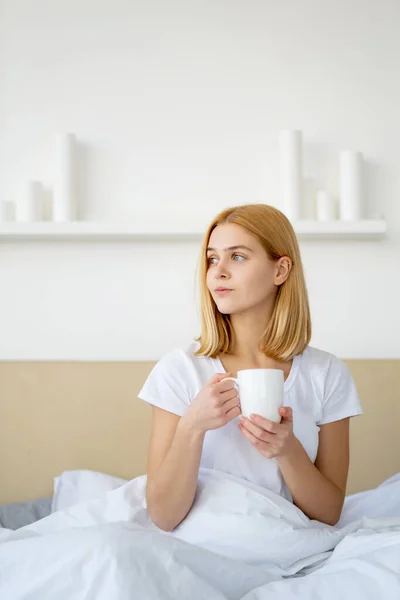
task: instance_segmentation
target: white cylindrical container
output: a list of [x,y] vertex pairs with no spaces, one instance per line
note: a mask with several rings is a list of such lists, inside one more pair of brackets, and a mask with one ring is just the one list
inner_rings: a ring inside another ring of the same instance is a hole
[[317,220],[322,221],[329,221],[337,219],[336,212],[336,205],[335,200],[333,196],[327,192],[323,190],[319,190],[316,197],[317,213]]
[[363,158],[361,153],[348,150],[340,151],[339,163],[340,161],[340,219],[345,220],[356,221],[362,219],[363,173]]
[[17,221],[28,222],[39,221],[43,219],[43,185],[38,181],[29,181],[25,188],[22,196],[17,204]]
[[0,223],[2,222],[6,222],[15,221],[15,206],[14,202],[10,201],[1,201],[0,204]]
[[298,130],[282,130],[279,135],[280,182],[281,202],[282,210],[291,221],[298,221],[301,217],[302,195],[302,188],[303,184],[302,177],[302,133]]
[[53,206],[53,220],[60,222],[75,220],[77,217],[76,194],[76,151],[76,139],[74,134],[62,134],[55,138],[54,158],[55,156],[54,173]]

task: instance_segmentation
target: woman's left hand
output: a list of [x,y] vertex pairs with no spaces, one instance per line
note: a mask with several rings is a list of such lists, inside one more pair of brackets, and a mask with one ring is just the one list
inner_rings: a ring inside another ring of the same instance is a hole
[[283,456],[288,453],[294,445],[293,443],[296,439],[293,432],[293,422],[292,409],[289,407],[281,407],[279,410],[282,420],[278,423],[265,419],[259,415],[251,415],[249,419],[243,416],[240,419],[239,430],[260,453],[267,458],[271,458]]

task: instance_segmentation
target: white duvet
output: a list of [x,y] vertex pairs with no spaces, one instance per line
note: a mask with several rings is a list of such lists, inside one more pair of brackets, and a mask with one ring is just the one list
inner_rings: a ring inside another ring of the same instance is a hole
[[[387,600],[400,599],[400,476],[393,478],[375,490],[354,496],[348,500],[339,526],[332,527],[310,520],[292,504],[268,490],[213,471],[201,470],[195,505],[186,520],[172,533],[161,532],[148,520],[144,497],[145,477],[137,478],[95,500],[78,504],[16,531],[0,530],[0,600],[160,600],[164,599],[213,600],[226,599],[265,600],[318,599]],[[364,514],[377,518],[359,517]]]

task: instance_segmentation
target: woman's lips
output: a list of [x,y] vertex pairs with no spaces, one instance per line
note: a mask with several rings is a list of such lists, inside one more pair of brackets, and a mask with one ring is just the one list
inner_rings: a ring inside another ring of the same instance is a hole
[[233,291],[232,289],[220,287],[220,288],[215,289],[215,293],[218,295],[223,296],[228,294],[232,291]]

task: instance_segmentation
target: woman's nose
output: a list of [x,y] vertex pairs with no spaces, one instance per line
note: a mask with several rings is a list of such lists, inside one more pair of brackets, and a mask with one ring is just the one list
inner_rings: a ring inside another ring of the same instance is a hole
[[228,270],[225,264],[224,264],[221,260],[217,266],[215,273],[215,278],[218,279],[222,278],[225,279],[229,279],[230,275]]

